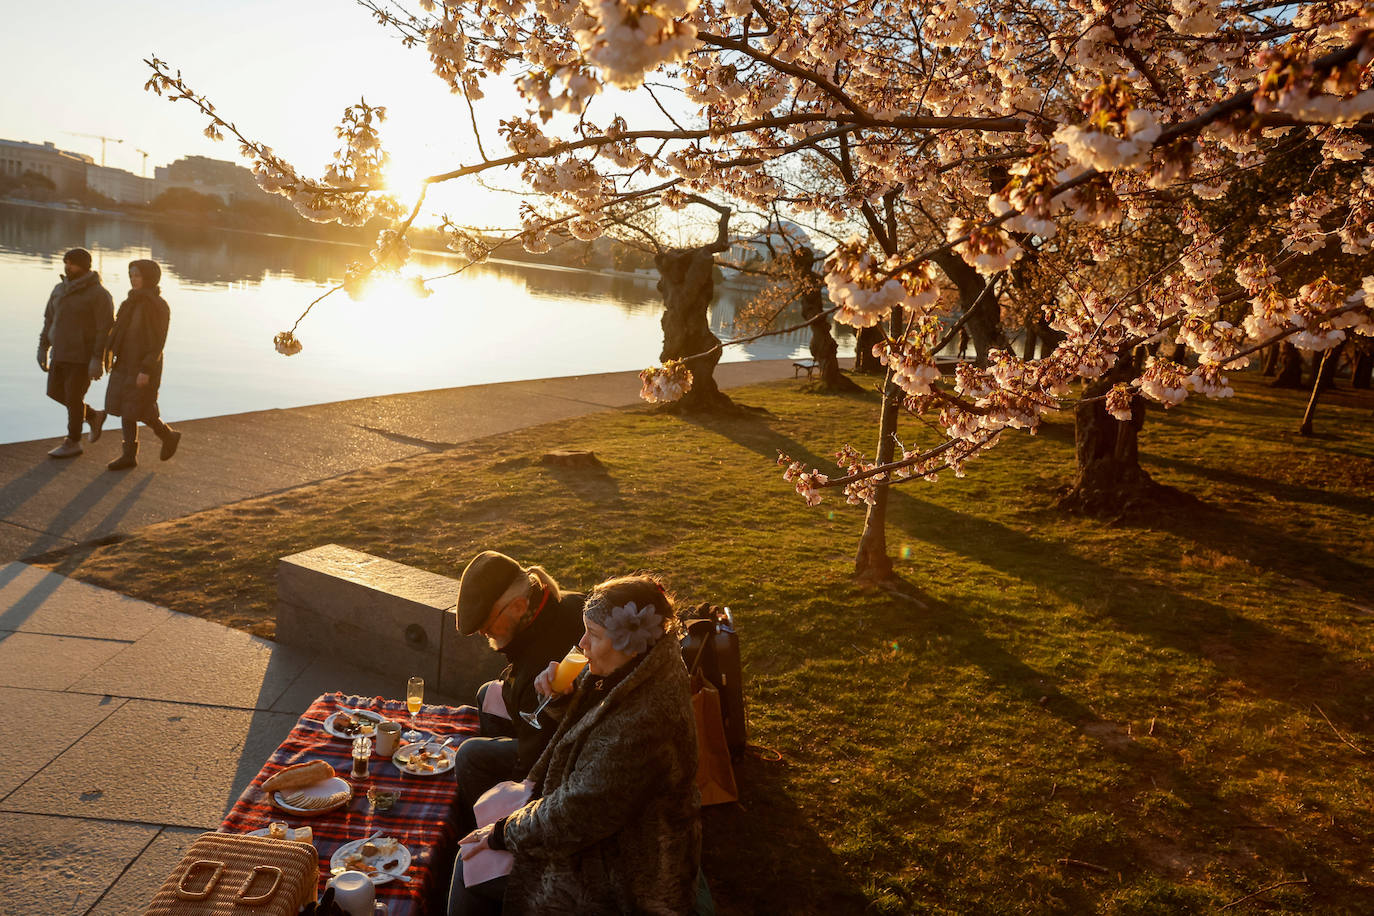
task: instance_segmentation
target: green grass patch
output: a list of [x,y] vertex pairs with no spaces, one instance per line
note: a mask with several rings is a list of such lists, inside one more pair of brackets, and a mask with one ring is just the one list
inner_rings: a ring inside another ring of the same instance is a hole
[[[276,558],[330,541],[456,577],[471,554],[488,546],[544,566],[573,587],[641,568],[666,573],[681,598],[731,605],[742,633],[753,749],[741,766],[742,803],[707,810],[706,871],[725,913],[1196,913],[1285,881],[1235,911],[1368,912],[1374,907],[1374,788],[1374,652],[1374,425],[1368,393],[1334,392],[1322,404],[1314,440],[1296,436],[1305,394],[1273,391],[1247,375],[1234,399],[1151,412],[1142,437],[1143,463],[1156,478],[1199,497],[1199,505],[1112,524],[1053,511],[1054,491],[1072,477],[1072,425],[1063,417],[1033,436],[1011,433],[964,478],[899,486],[892,497],[888,547],[918,600],[858,588],[849,578],[863,514],[836,497],[808,510],[772,464],[778,449],[832,471],[823,458],[845,441],[869,448],[876,435],[876,396],[822,396],[786,382],[731,392],[763,413],[692,419],[640,407],[512,433],[144,529],[120,542],[53,560],[66,573],[180,610],[271,636]],[[593,449],[605,471],[551,470],[536,459],[551,448]],[[939,433],[908,423],[906,444],[937,442]]]

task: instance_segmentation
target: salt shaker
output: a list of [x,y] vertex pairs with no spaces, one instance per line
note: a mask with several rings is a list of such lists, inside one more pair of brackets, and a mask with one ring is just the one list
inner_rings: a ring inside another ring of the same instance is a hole
[[372,739],[365,736],[359,736],[352,741],[352,776],[356,778],[366,778],[369,772],[368,767],[370,757],[372,753]]

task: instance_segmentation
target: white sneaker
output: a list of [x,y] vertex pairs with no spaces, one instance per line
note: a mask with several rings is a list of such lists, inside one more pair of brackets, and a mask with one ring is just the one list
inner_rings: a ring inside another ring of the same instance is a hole
[[83,451],[81,444],[77,441],[69,439],[65,439],[62,443],[48,452],[49,457],[54,458],[67,458],[81,455]]

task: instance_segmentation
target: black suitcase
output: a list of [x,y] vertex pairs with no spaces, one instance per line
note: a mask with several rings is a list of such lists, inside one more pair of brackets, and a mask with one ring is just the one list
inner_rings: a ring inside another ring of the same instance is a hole
[[747,733],[739,642],[730,609],[704,604],[697,608],[689,610],[684,623],[686,631],[681,641],[683,656],[689,671],[700,670],[704,677],[719,691],[727,743],[732,757],[738,759],[746,746]]

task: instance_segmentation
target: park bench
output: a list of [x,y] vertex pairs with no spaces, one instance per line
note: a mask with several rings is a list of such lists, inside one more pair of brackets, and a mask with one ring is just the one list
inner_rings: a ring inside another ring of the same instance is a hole
[[809,380],[819,368],[816,360],[802,360],[793,362],[794,368],[794,378],[798,377],[801,371],[805,371]]

